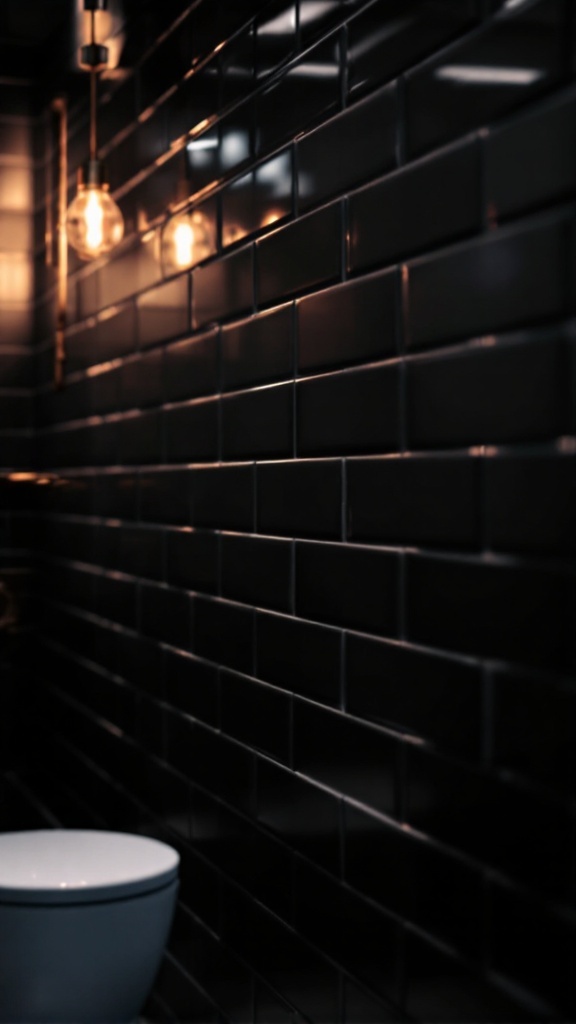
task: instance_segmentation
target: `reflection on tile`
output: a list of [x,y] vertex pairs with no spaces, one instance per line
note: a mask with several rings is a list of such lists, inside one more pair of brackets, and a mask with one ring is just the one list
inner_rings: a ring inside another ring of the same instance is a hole
[[257,167],[252,171],[238,179],[222,193],[222,245],[227,246],[254,232],[261,230],[289,216],[292,210],[292,164],[291,151],[288,150]]
[[300,209],[306,209],[394,166],[396,161],[396,89],[392,86],[378,92],[366,100],[351,107],[297,142],[298,190]]
[[193,326],[197,328],[236,313],[249,311],[253,304],[253,255],[251,246],[236,252],[224,259],[211,262],[194,270],[192,276],[192,292]]
[[441,57],[409,74],[407,78],[407,149],[412,156],[491,121],[517,106],[527,102],[540,92],[548,90],[568,73],[564,36],[565,6],[553,0],[541,0],[486,26],[483,32],[443,52]]
[[477,12],[475,0],[418,0],[408,6],[401,0],[380,0],[351,20],[348,30],[349,91],[354,96],[365,92],[384,81],[390,80],[474,23]]
[[480,182],[480,144],[476,142],[455,147],[448,152],[409,166],[352,194],[349,201],[350,232],[349,267],[354,271],[374,265],[389,263],[401,257],[480,230],[482,220]]
[[296,31],[297,25],[296,0],[274,0],[272,4],[268,5],[265,12],[256,20],[255,27],[256,49],[256,72],[258,78],[262,78],[287,60],[294,52],[296,45]]
[[139,295],[136,301],[138,322],[138,337],[141,347],[184,333],[189,327],[189,275],[182,275],[177,278]]
[[323,116],[325,117],[338,109],[340,98],[340,72],[338,43],[336,39],[330,39],[310,50],[300,62],[289,69],[285,76],[257,97],[257,119],[258,133],[257,152],[262,153],[292,137]]
[[222,357],[222,383],[225,390],[240,386],[259,383],[267,380],[286,379],[292,375],[293,321],[293,304],[287,304],[265,313],[223,328],[221,336]]

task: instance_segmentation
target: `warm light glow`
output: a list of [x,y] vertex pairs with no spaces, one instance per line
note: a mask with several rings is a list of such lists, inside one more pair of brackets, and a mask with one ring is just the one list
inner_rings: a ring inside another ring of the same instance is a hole
[[103,228],[104,214],[99,191],[91,190],[88,196],[88,200],[84,214],[87,228],[86,235],[86,245],[89,250],[98,250],[102,244],[103,238]]
[[174,239],[175,259],[176,265],[183,268],[191,264],[193,256],[194,238],[194,232],[191,224],[184,222],[177,225],[174,234]]
[[164,272],[168,274],[177,272],[200,262],[212,253],[213,249],[211,228],[207,219],[199,210],[176,215],[166,225],[162,233],[161,252]]
[[0,254],[0,303],[24,303],[31,301],[33,290],[33,268],[31,259],[28,253],[9,252]]
[[121,241],[124,231],[124,225],[122,215],[117,205],[109,194],[107,186],[79,185],[78,193],[69,208],[67,218],[68,242],[83,260],[93,259],[109,251]]

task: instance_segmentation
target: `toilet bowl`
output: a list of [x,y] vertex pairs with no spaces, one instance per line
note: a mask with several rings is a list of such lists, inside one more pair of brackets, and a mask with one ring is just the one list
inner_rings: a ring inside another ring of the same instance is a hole
[[152,986],[168,936],[175,906],[179,855],[168,845],[142,836],[102,831],[56,829],[0,834],[0,1021],[21,1024],[120,1024],[135,1021]]

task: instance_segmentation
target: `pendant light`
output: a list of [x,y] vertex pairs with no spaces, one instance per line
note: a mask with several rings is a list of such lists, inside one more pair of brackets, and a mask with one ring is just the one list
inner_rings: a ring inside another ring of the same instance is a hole
[[81,63],[90,68],[90,127],[89,160],[78,172],[77,193],[68,210],[66,219],[68,240],[81,259],[88,260],[94,259],[108,252],[122,240],[124,229],[122,213],[109,193],[109,187],[102,162],[97,157],[97,72],[107,65],[109,48],[95,42],[95,15],[97,10],[107,10],[107,0],[84,0],[84,10],[91,13],[91,42],[81,48]]

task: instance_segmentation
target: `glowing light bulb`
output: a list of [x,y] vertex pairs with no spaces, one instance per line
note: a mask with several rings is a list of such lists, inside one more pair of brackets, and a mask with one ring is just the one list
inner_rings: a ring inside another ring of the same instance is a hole
[[102,244],[103,238],[103,231],[104,213],[102,205],[100,193],[96,191],[92,190],[88,193],[88,198],[84,213],[86,224],[86,247],[91,250],[98,250]]
[[175,264],[179,267],[184,268],[192,264],[193,259],[194,237],[194,231],[192,225],[187,222],[182,222],[176,225],[173,238],[174,246],[174,258]]
[[168,221],[162,232],[161,247],[161,257],[164,273],[168,274],[175,273],[199,263],[214,252],[214,241],[212,228],[207,219],[199,210],[176,215]]
[[67,232],[69,245],[75,249],[81,259],[87,260],[94,259],[114,248],[122,239],[124,231],[124,224],[121,212],[109,193],[109,187],[104,179],[101,165],[96,161],[91,161],[88,167],[88,179],[86,183],[83,173],[79,176],[77,195],[67,211]]

